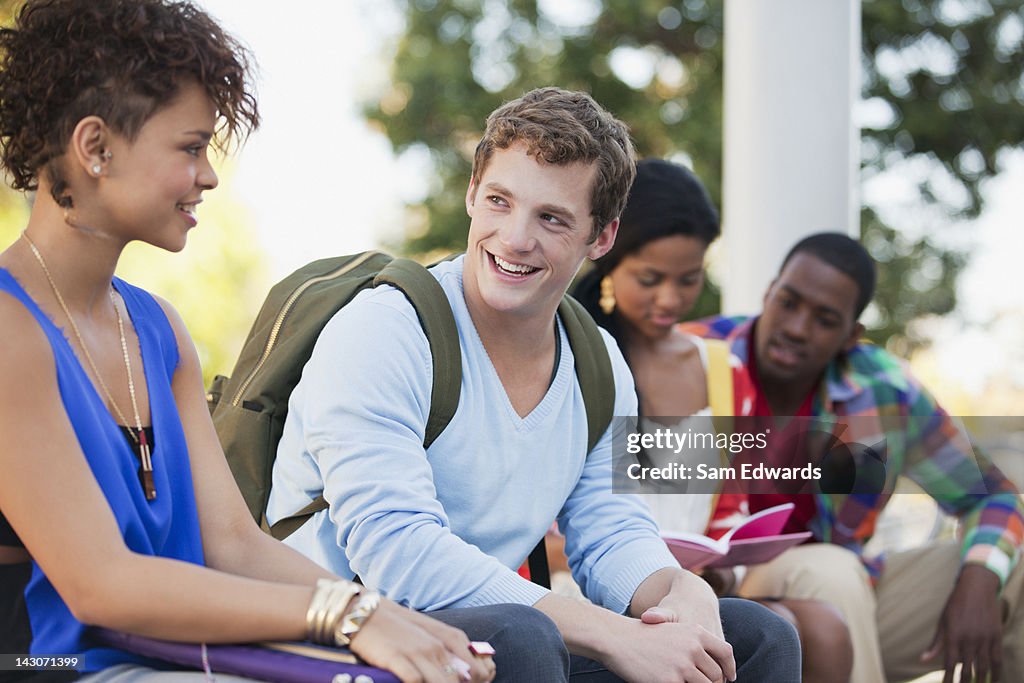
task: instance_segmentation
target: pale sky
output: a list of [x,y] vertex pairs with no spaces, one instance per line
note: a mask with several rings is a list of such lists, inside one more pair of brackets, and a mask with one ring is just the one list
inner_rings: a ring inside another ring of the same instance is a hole
[[378,42],[359,13],[360,3],[349,0],[337,2],[313,1],[282,3],[277,0],[199,0],[203,5],[254,52],[259,66],[259,102],[264,124],[233,159],[238,171],[221,186],[248,208],[256,235],[268,253],[272,278],[277,279],[310,260],[372,248],[399,235],[402,217],[400,185],[406,172],[395,164],[387,138],[367,128],[358,113],[358,89],[383,81],[388,66],[377,61]]

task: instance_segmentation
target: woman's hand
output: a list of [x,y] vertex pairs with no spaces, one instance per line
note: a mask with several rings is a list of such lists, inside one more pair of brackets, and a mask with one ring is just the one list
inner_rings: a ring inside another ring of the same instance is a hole
[[[469,649],[469,640],[463,632],[424,615],[405,609],[388,600],[382,600],[378,608],[351,641],[351,650],[368,663],[392,671],[405,683],[451,683],[455,681],[470,681],[474,683],[486,683],[493,680],[496,671],[492,658],[474,656]],[[453,658],[460,660],[467,666],[460,666]],[[465,670],[468,665],[468,673],[460,675],[460,669]]]

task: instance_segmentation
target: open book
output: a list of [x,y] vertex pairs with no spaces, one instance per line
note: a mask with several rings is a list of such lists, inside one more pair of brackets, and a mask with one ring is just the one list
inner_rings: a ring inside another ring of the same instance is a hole
[[786,534],[781,533],[794,507],[792,502],[771,507],[757,512],[716,540],[700,534],[663,530],[661,534],[673,555],[683,568],[694,570],[709,567],[727,567],[767,562],[789,548],[810,538],[811,531]]

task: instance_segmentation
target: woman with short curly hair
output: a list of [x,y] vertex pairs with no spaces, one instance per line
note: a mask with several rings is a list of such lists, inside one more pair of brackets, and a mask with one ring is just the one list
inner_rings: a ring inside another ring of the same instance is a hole
[[90,641],[87,624],[168,640],[208,643],[310,638],[331,644],[345,643],[369,662],[392,669],[404,680],[451,681],[492,679],[494,662],[472,654],[463,631],[401,608],[370,591],[336,577],[261,532],[253,522],[232,479],[207,412],[197,354],[179,316],[169,304],[113,276],[124,245],[136,239],[173,252],[183,249],[204,193],[218,184],[207,150],[243,138],[260,123],[245,50],[212,19],[191,3],[166,0],[29,0],[10,28],[0,29],[0,160],[16,189],[37,191],[26,232],[0,256],[0,435],[0,653],[81,654],[89,680],[134,680],[152,675],[141,658]]

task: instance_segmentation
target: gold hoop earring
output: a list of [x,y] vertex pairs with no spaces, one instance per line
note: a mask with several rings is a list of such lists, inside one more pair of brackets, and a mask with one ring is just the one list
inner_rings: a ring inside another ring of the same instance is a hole
[[600,282],[600,296],[598,304],[600,308],[605,315],[611,315],[615,308],[616,302],[613,282],[610,275],[606,275]]

